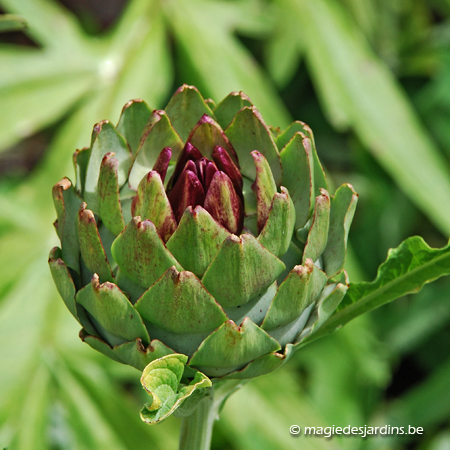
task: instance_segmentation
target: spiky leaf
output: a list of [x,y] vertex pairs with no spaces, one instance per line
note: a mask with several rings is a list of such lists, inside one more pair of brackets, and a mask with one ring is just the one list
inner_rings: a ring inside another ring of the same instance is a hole
[[123,108],[117,127],[117,131],[122,134],[128,143],[133,154],[136,154],[137,150],[138,149],[143,131],[151,115],[152,111],[145,101],[138,99],[136,100],[130,100]]
[[115,284],[108,282],[101,284],[99,282],[98,276],[94,275],[91,282],[77,293],[76,301],[84,307],[89,313],[100,335],[112,346],[119,345],[140,338],[146,346],[150,343],[150,338],[141,318],[124,294],[119,290]]
[[204,275],[202,281],[205,286],[222,307],[226,307],[242,305],[261,294],[267,289],[284,269],[284,264],[277,258],[257,242],[255,238],[249,234],[244,234],[239,237],[232,235],[225,240],[221,248]]
[[264,331],[256,325],[247,317],[239,327],[232,321],[227,321],[204,341],[189,362],[189,365],[196,368],[210,376],[222,376],[242,367],[251,361],[263,355],[280,349],[280,345]]
[[236,115],[233,121],[225,131],[238,156],[242,174],[251,180],[255,180],[256,176],[256,171],[251,154],[252,150],[257,150],[263,154],[267,160],[271,168],[275,181],[277,185],[281,184],[282,175],[282,171],[280,159],[277,148],[271,133],[264,122],[259,112],[253,107],[243,107]]
[[185,211],[175,232],[166,244],[168,248],[174,256],[185,269],[190,271],[199,277],[203,275],[225,239],[230,235],[229,231],[218,224],[205,209],[198,205],[195,209],[188,207]]
[[193,380],[189,385],[185,386],[180,383],[184,370],[187,359],[186,355],[176,354],[171,354],[158,359],[150,363],[144,370],[141,378],[141,382],[144,388],[151,397],[151,402],[145,405],[141,412],[141,417],[143,421],[149,424],[156,424],[167,418],[181,406],[194,394],[197,402],[204,396],[212,385],[211,381],[202,373],[196,372]]
[[131,280],[145,288],[150,287],[169,267],[176,266],[178,270],[183,270],[167,249],[159,236],[153,223],[148,220],[141,221],[139,217],[134,217],[121,234],[116,239],[113,244],[111,249],[113,256],[119,267]]

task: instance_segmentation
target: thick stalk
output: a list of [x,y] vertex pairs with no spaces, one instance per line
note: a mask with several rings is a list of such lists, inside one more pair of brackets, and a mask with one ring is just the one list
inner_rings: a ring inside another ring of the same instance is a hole
[[233,392],[241,387],[245,381],[239,380],[226,380],[213,385],[209,394],[202,399],[192,414],[186,417],[183,417],[181,426],[180,437],[179,450],[210,450],[211,439],[214,422],[219,416],[219,411],[223,403]]

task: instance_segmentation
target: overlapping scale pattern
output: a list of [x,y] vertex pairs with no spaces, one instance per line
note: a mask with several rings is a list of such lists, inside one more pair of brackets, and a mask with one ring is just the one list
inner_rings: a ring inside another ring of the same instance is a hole
[[184,354],[176,360],[185,365],[185,378],[193,380],[198,370],[212,378],[248,378],[268,373],[283,364],[306,337],[315,332],[334,311],[345,293],[348,283],[343,269],[348,232],[358,197],[350,185],[342,185],[333,197],[328,193],[326,179],[317,155],[311,130],[303,122],[295,122],[286,130],[274,136],[249,98],[242,93],[233,92],[212,110],[195,87],[184,85],[176,91],[165,110],[153,110],[142,100],[131,101],[125,105],[117,127],[106,120],[95,126],[90,147],[75,152],[76,182],[65,178],[53,187],[53,195],[57,216],[55,226],[62,245],[50,252],[49,264],[56,285],[69,310],[82,326],[81,339],[110,358],[143,370],[149,363],[171,354]]

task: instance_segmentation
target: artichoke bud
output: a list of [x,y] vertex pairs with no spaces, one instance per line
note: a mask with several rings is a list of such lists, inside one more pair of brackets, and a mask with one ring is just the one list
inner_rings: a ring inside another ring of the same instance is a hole
[[[67,307],[82,326],[80,337],[93,348],[113,359],[145,371],[141,380],[153,399],[140,414],[146,422],[156,423],[184,405],[189,411],[215,380],[251,378],[275,370],[287,361],[293,352],[332,315],[347,290],[348,282],[343,270],[348,232],[358,198],[351,185],[342,185],[333,197],[329,195],[326,178],[316,152],[312,130],[302,122],[295,122],[284,131],[267,126],[259,112],[244,93],[233,92],[217,105],[204,99],[195,87],[184,85],[176,91],[165,110],[153,110],[142,100],[131,101],[125,105],[117,127],[105,120],[94,127],[90,147],[75,152],[76,183],[66,178],[55,185],[53,192],[61,249],[55,247],[50,254],[49,263],[56,286]],[[157,382],[162,370],[171,380],[171,390],[163,393]]]

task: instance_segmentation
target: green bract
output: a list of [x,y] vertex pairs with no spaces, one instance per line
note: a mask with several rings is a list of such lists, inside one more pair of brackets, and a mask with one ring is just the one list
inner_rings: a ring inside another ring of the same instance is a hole
[[83,341],[113,359],[145,371],[142,380],[153,399],[142,412],[143,419],[150,423],[158,422],[183,404],[185,408],[206,392],[213,381],[220,379],[247,379],[267,373],[280,367],[309,335],[317,331],[336,309],[348,287],[344,265],[347,236],[358,196],[350,185],[343,185],[330,198],[325,177],[315,149],[312,131],[303,122],[295,122],[283,132],[268,127],[258,111],[244,94],[233,92],[217,105],[204,100],[196,88],[184,85],[174,95],[164,111],[151,109],[141,100],[130,101],[124,108],[117,127],[105,120],[94,127],[90,147],[75,152],[76,183],[65,178],[53,187],[53,194],[57,215],[56,228],[62,247],[51,250],[49,263],[56,286],[70,311],[83,327],[80,336]]

